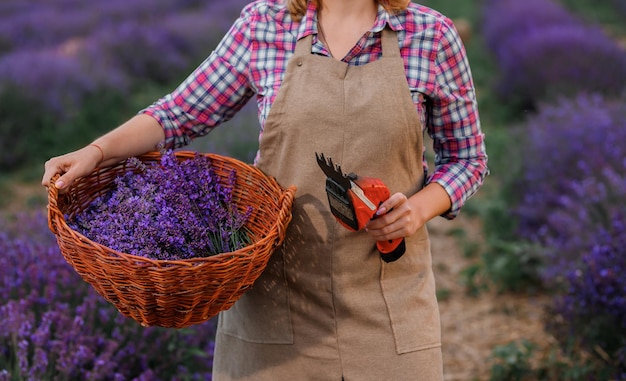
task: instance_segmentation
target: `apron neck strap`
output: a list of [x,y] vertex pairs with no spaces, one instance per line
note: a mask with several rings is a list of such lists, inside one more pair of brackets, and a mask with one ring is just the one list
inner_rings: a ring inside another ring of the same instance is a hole
[[295,53],[294,55],[299,57],[304,56],[311,54],[312,42],[313,35],[311,34],[310,34],[298,40],[297,40],[296,44]]
[[385,27],[382,31],[381,42],[382,40],[382,49],[383,57],[400,57],[400,51],[396,32],[395,32],[388,27]]
[[[382,31],[382,37],[381,35],[383,57],[400,57],[400,51],[396,33],[388,27],[385,27]],[[305,56],[311,54],[313,34],[310,34],[296,41],[295,56]]]

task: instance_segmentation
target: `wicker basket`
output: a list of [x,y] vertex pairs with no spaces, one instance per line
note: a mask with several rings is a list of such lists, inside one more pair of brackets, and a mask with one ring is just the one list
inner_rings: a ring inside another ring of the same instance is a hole
[[[50,186],[48,192],[48,221],[51,231],[55,234],[63,256],[81,277],[124,315],[133,319],[142,325],[179,328],[205,322],[218,313],[231,307],[262,273],[274,249],[282,243],[287,226],[291,219],[291,209],[295,193],[295,187],[283,188],[272,178],[262,173],[259,169],[234,159],[212,154],[205,154],[211,158],[216,174],[226,182],[230,171],[234,168],[237,172],[237,183],[233,193],[233,199],[242,209],[251,205],[254,209],[247,225],[252,234],[252,244],[236,251],[203,258],[180,260],[155,260],[119,252],[96,243],[70,228],[66,223],[65,216],[71,218],[89,205],[94,198],[105,193],[113,183],[115,177],[128,170],[126,162],[110,167],[96,169],[91,175],[78,179],[67,193],[59,194],[55,186]],[[149,153],[138,158],[146,163],[160,160],[160,153]],[[193,157],[193,152],[184,151],[175,153],[178,159],[183,160]]]

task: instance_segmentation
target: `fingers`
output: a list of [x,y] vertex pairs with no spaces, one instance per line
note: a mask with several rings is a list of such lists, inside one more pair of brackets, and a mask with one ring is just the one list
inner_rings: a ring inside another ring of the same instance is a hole
[[377,241],[387,241],[406,237],[411,235],[407,229],[406,225],[397,222],[386,226],[380,229],[374,229],[366,228],[368,235]]
[[55,157],[47,161],[44,166],[44,174],[41,181],[42,185],[47,187],[51,185],[51,179],[57,174],[61,175],[55,182],[55,186],[60,190],[68,188],[74,181],[78,177],[83,176],[91,172],[95,167],[99,161],[100,157],[100,152],[95,150],[87,150],[83,149],[61,156]]
[[401,193],[396,193],[380,205],[377,212],[377,217],[368,222],[365,228],[369,235],[379,241],[406,237],[411,235],[416,231],[418,227],[412,212],[411,206],[406,196]]
[[41,184],[47,188],[50,184],[51,178],[56,174],[61,172],[61,167],[60,169],[56,163],[55,165],[55,159],[51,159],[47,161],[46,161],[44,165],[44,175],[43,173]]
[[56,180],[55,185],[57,188],[61,189],[71,184],[72,180],[72,176],[67,174],[71,167],[73,167],[71,163],[64,162],[62,157],[58,157],[50,159],[46,162],[44,168],[45,168],[41,183],[43,186],[47,187],[51,184],[51,180],[55,175],[59,174],[63,175]]
[[45,166],[45,171],[42,180],[42,185],[46,187],[50,186],[52,178],[58,174],[62,175],[55,180],[54,186],[60,190],[68,188],[74,181],[78,177],[85,173],[85,168],[75,163],[70,163],[61,161],[56,158],[47,162]]
[[407,201],[407,196],[402,193],[395,193],[382,203],[378,208],[376,212],[376,216],[380,216],[384,215],[389,211],[393,209],[397,209],[397,207]]
[[[378,241],[383,241],[406,237],[411,235],[409,220],[403,217],[388,224],[384,224],[379,227],[372,224],[368,224],[365,229],[371,237]],[[378,225],[383,221],[376,221]]]
[[73,175],[71,171],[67,172],[61,176],[56,180],[55,185],[59,190],[62,190],[70,186],[73,182],[78,176]]

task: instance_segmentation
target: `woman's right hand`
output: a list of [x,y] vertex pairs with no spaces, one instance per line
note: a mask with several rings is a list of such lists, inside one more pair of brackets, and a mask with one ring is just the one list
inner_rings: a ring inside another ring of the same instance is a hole
[[57,174],[61,175],[53,184],[60,190],[66,190],[73,182],[76,178],[87,175],[93,171],[104,159],[101,149],[94,145],[89,145],[78,150],[59,156],[49,159],[44,166],[45,170],[42,180],[42,185],[46,187],[50,186],[50,182],[53,176]]
[[62,175],[54,183],[60,192],[66,191],[76,178],[88,175],[99,165],[113,165],[130,157],[139,155],[154,150],[161,145],[165,138],[164,130],[156,119],[148,115],[138,114],[115,129],[98,139],[93,143],[73,152],[52,158],[45,163],[45,170],[42,180],[42,185],[48,187],[52,178],[58,174]]

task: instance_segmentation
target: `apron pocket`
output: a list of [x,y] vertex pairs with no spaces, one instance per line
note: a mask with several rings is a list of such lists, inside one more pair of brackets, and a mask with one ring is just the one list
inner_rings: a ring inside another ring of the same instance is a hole
[[436,347],[441,345],[441,332],[439,314],[435,291],[435,281],[431,266],[430,247],[428,236],[419,235],[416,239],[407,239],[407,251],[399,260],[389,263],[382,261],[381,286],[389,317],[395,341],[397,353],[401,354],[428,348]]

